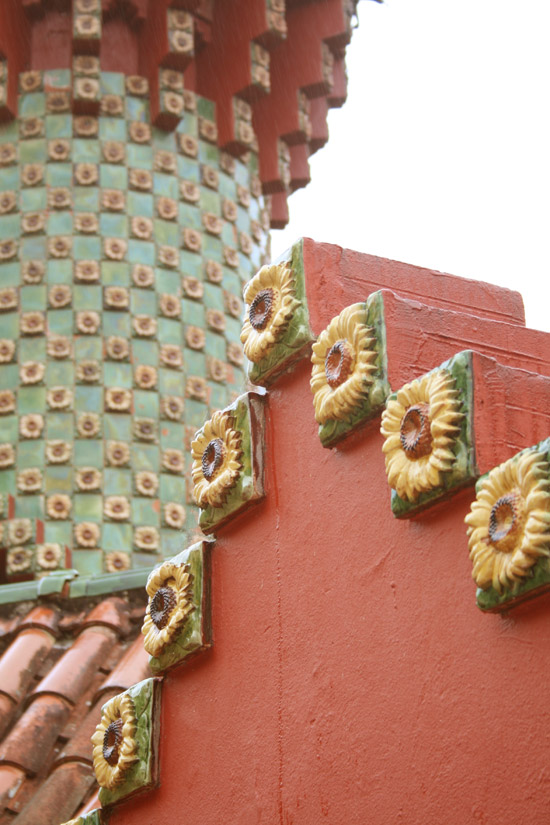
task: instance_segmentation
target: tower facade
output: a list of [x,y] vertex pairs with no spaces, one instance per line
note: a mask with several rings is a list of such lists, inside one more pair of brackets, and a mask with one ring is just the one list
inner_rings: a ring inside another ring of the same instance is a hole
[[153,565],[159,558],[173,556],[181,546],[181,531],[194,532],[196,520],[190,477],[190,438],[214,410],[225,407],[243,386],[243,358],[240,342],[243,285],[268,258],[269,228],[287,222],[286,195],[309,180],[307,157],[326,140],[326,112],[345,98],[344,49],[351,33],[354,2],[288,3],[278,0],[154,2],[10,0],[5,5],[0,47],[0,487],[2,498],[2,582],[16,582],[71,568],[88,577]]

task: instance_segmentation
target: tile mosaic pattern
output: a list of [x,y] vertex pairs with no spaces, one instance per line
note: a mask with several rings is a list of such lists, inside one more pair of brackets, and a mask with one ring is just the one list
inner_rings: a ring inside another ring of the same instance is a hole
[[[196,523],[189,478],[189,440],[211,413],[232,401],[243,382],[243,357],[239,342],[243,285],[262,264],[266,241],[256,155],[250,152],[242,163],[217,149],[213,104],[188,92],[171,90],[185,106],[177,131],[165,132],[150,127],[146,80],[98,70],[96,57],[82,55],[74,58],[74,71],[26,72],[20,80],[19,120],[0,126],[0,493],[4,498],[2,533],[7,556],[6,581],[38,574],[63,566],[75,567],[84,575],[150,565],[181,550],[181,528],[192,530]],[[99,116],[72,113],[71,102],[79,80],[91,81],[90,89],[79,84],[80,93],[99,101]],[[169,71],[163,80],[167,93],[182,76]]]

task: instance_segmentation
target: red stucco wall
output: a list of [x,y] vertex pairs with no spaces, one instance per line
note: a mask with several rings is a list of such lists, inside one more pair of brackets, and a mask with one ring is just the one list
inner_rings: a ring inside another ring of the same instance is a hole
[[[550,667],[548,594],[503,615],[484,615],[477,609],[463,521],[473,497],[472,487],[410,521],[398,521],[391,515],[378,420],[334,449],[324,449],[318,440],[309,385],[309,363],[305,360],[268,393],[266,500],[220,531],[212,556],[214,648],[166,676],[163,691],[160,789],[119,807],[113,814],[112,825],[195,822],[205,825],[262,823],[356,825],[469,823],[542,825],[550,814],[549,713],[545,706],[544,687]],[[513,443],[527,446],[548,434],[548,415],[541,411],[545,399],[534,384],[518,384],[528,389],[536,415],[515,415]],[[484,393],[485,416],[476,414],[476,439],[490,444],[503,400]],[[422,354],[431,367],[438,365],[438,345],[427,336]],[[508,348],[525,341],[525,330],[512,323],[507,326]],[[499,448],[487,454],[502,462],[512,449],[500,435]],[[402,374],[407,349],[394,349],[394,367]],[[355,295],[346,295],[346,303],[366,297],[360,282]],[[399,342],[399,328],[392,327],[393,340]]]

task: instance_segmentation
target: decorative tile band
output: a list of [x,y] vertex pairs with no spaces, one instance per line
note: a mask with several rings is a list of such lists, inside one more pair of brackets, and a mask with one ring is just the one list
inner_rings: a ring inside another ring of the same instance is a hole
[[[72,566],[85,576],[150,566],[180,550],[182,529],[192,533],[196,520],[190,480],[190,435],[216,410],[227,406],[243,385],[243,356],[239,341],[242,285],[261,265],[266,240],[256,154],[251,152],[240,162],[217,149],[213,104],[182,89],[181,72],[161,69],[161,88],[181,96],[183,107],[175,131],[167,133],[151,126],[147,81],[140,77],[99,71],[99,59],[90,53],[74,55],[72,71],[26,72],[20,76],[19,120],[0,125],[0,489],[6,497],[3,528],[8,565],[0,574],[9,583]],[[32,534],[18,541],[10,524],[29,521]],[[83,17],[100,20],[96,13],[74,7],[75,38]],[[97,37],[86,28],[79,40]]]
[[480,478],[476,485],[476,497],[466,518],[469,552],[473,565],[472,575],[477,585],[477,605],[484,611],[501,611],[550,589],[550,438],[530,448],[522,451]]

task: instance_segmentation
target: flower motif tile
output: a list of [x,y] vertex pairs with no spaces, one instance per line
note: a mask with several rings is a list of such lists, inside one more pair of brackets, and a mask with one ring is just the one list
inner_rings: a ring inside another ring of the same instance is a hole
[[472,575],[477,587],[477,604],[483,611],[501,611],[550,589],[550,438],[530,448],[522,451],[480,478],[476,485],[476,498],[466,519],[469,554],[473,566]]
[[250,392],[239,397],[232,405],[217,413],[197,432],[191,446],[193,462],[192,466],[193,496],[201,508],[199,523],[202,531],[208,534],[264,496],[263,483],[263,396]]
[[467,484],[476,477],[473,431],[473,385],[471,353],[466,351],[457,355],[429,373],[405,385],[389,397],[382,415],[381,432],[385,439],[383,448],[389,485],[391,489],[391,504],[394,515],[398,517],[411,516]]
[[246,304],[245,317],[240,336],[244,351],[250,363],[248,375],[251,381],[256,384],[267,386],[304,354],[312,338],[307,307],[301,250],[301,242],[297,244],[276,263],[261,268],[244,289],[243,295]]
[[193,545],[153,570],[146,585],[149,599],[142,631],[145,649],[150,655],[150,665],[152,672],[156,674],[181,663],[190,656],[211,646],[210,591],[210,556],[212,541],[204,540]]
[[158,747],[160,720],[160,679],[152,678],[136,684],[123,693],[114,697],[103,706],[100,720],[92,737],[93,753],[93,766],[96,778],[100,786],[99,797],[102,806],[107,806],[155,786],[158,781]]
[[319,336],[317,342],[313,345],[311,385],[315,417],[319,425],[319,436],[324,446],[331,446],[380,412],[390,391],[387,376],[387,365],[382,297],[380,293],[373,293],[365,303],[358,303],[344,309]]

